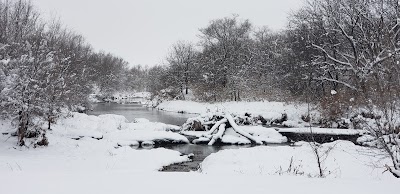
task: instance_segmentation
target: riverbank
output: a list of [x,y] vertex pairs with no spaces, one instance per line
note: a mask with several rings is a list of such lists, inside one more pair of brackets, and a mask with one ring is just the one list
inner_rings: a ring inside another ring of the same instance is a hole
[[[271,121],[281,119],[283,115],[286,115],[286,121],[282,121],[282,125],[293,127],[304,127],[310,125],[303,118],[309,114],[309,108],[307,104],[289,104],[282,102],[270,102],[266,101],[262,102],[229,102],[209,103],[205,103],[190,101],[185,101],[177,100],[175,101],[166,101],[159,104],[156,108],[160,110],[171,112],[182,113],[196,114],[201,115],[211,113],[217,113],[228,112],[232,114],[240,115],[245,116],[243,115],[249,114],[255,117],[261,116],[263,119]],[[310,112],[311,117],[315,123],[321,117],[320,114],[315,108],[311,107]]]
[[[225,150],[212,154],[203,161],[200,168],[202,173],[211,174],[227,174],[264,175],[289,176],[318,177],[320,176],[318,165],[313,145],[306,142],[298,142],[291,146],[258,146],[249,148]],[[318,147],[318,151],[322,160],[320,162],[323,176],[327,178],[374,180],[386,180],[395,178],[389,173],[383,173],[385,169],[384,165],[391,163],[390,159],[385,157],[380,150],[366,147],[358,146],[348,141],[340,141],[322,144]]]
[[188,143],[187,138],[171,131],[179,129],[179,127],[160,123],[155,123],[140,119],[136,122],[128,122],[125,117],[118,115],[107,115],[93,116],[80,113],[71,113],[70,117],[58,119],[57,124],[53,125],[51,130],[46,133],[49,142],[49,146],[33,148],[32,139],[26,139],[26,146],[21,147],[17,145],[17,137],[10,135],[17,130],[12,126],[10,121],[0,120],[0,175],[3,172],[30,172],[53,171],[57,172],[78,171],[127,170],[136,171],[157,171],[170,164],[189,160],[188,156],[181,156],[181,152],[160,148],[148,150],[138,150],[131,148],[146,147],[152,147],[158,143]]

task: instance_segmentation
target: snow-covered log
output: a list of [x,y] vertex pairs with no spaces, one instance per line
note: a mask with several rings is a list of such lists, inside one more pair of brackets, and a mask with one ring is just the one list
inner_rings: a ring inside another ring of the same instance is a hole
[[217,133],[214,135],[213,136],[211,140],[208,144],[209,145],[213,145],[217,140],[222,138],[222,137],[225,132],[226,128],[226,124],[224,123],[223,123],[219,125],[219,129]]
[[260,145],[264,143],[263,142],[257,139],[248,133],[240,129],[238,125],[235,122],[233,118],[230,114],[226,114],[225,117],[228,120],[234,131],[250,140],[252,142]]
[[[192,142],[197,143],[204,142],[202,143],[208,142],[208,145],[213,145],[219,140],[224,143],[232,142],[232,138],[235,138],[244,139],[244,141],[241,141],[242,143],[247,141],[248,143],[263,144],[263,141],[240,128],[235,122],[234,118],[229,114],[225,114],[223,118],[222,118],[214,124],[210,130],[200,136],[196,136],[199,138],[197,139]],[[232,136],[232,133],[239,135],[239,137]],[[245,138],[238,138],[241,136]]]
[[214,124],[214,125],[205,135],[205,136],[209,136],[213,134],[216,130],[222,123],[226,123],[228,120],[225,118],[222,119]]

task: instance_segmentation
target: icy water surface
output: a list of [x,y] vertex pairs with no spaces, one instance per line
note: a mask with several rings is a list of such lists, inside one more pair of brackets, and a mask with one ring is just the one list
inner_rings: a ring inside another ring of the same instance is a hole
[[194,114],[185,114],[168,112],[164,111],[160,111],[156,109],[151,108],[147,108],[139,104],[129,104],[107,103],[97,103],[93,105],[93,111],[89,111],[88,114],[92,115],[111,114],[123,115],[130,121],[134,121],[135,118],[145,118],[153,122],[160,122],[168,124],[177,125],[179,126],[186,122],[188,118],[197,116]]

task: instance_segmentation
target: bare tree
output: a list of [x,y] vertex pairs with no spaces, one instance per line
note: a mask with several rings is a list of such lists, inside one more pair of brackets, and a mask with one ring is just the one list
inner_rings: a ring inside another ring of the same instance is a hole
[[190,43],[186,43],[181,41],[172,46],[170,55],[166,58],[169,66],[169,70],[171,73],[169,77],[171,80],[171,85],[175,85],[180,87],[181,93],[188,94],[189,86],[193,78],[193,74],[194,66],[196,62],[196,52],[193,45]]

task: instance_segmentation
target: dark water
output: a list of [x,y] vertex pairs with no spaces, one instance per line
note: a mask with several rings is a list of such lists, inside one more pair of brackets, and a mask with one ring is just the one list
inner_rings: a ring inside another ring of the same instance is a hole
[[221,150],[230,149],[236,149],[248,147],[252,147],[252,145],[225,145],[209,146],[205,144],[198,145],[196,144],[181,144],[179,145],[170,145],[162,146],[162,147],[178,151],[185,155],[193,154],[193,156],[192,161],[183,163],[169,165],[169,166],[164,167],[162,171],[167,172],[182,172],[197,171],[199,168],[200,163],[208,156],[213,153],[215,153]]
[[184,114],[161,111],[151,108],[147,108],[139,104],[129,104],[107,103],[98,103],[93,105],[93,111],[89,111],[88,114],[92,115],[111,114],[123,115],[130,121],[134,121],[135,118],[145,118],[153,122],[160,122],[168,124],[177,125],[179,126],[186,122],[188,118],[197,116],[194,114]]

